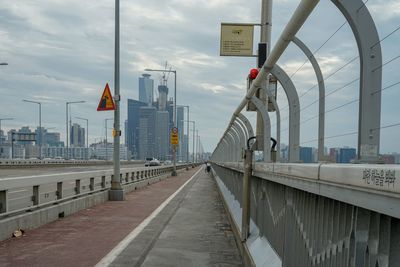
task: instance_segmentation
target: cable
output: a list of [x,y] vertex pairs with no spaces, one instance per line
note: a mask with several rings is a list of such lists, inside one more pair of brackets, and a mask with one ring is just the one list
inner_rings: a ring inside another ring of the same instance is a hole
[[[347,102],[346,103],[333,108],[324,112],[324,114],[326,114],[333,111],[341,108],[351,104],[359,101],[359,99],[354,99],[354,100]],[[305,123],[319,117],[319,113],[318,115],[316,115],[305,120],[300,122],[299,125],[300,126]]]
[[400,55],[399,55],[395,57],[385,63],[378,67],[377,67],[371,71],[373,72],[379,69],[384,67],[386,65],[394,61],[399,58],[400,58]]
[[[326,137],[324,138],[325,140],[328,139],[336,138],[341,137],[347,136],[354,135],[358,133],[358,131],[354,131],[356,132],[353,132],[342,134]],[[303,144],[304,144],[317,141],[320,139],[312,139],[314,140],[310,140],[300,143]]]
[[379,44],[389,37],[400,29],[400,26],[397,27],[397,28],[383,38],[376,43],[371,46],[371,49],[375,47],[375,46]]
[[[333,90],[326,94],[324,95],[326,96],[322,97],[326,99],[329,96],[336,92],[345,88],[357,81],[360,79],[358,78],[355,79],[344,85],[343,86]],[[313,105],[314,105],[314,104],[319,102],[320,98],[317,99],[311,103],[300,110],[301,111],[302,111]]]
[[400,80],[399,82],[397,82],[386,87],[379,90],[377,90],[371,93],[371,95],[372,95],[385,90],[395,86],[396,85],[400,84]]
[[396,123],[394,124],[383,126],[382,126],[378,128],[371,129],[371,131],[379,130],[382,129],[389,128],[397,126],[400,126],[400,123]]

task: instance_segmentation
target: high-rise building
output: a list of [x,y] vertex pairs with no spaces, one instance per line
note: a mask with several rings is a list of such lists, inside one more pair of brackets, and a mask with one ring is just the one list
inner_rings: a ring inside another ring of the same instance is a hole
[[346,147],[344,148],[340,148],[339,153],[339,158],[338,163],[350,163],[351,161],[352,160],[356,158],[356,149],[354,148],[350,148]]
[[146,103],[149,107],[153,105],[154,97],[154,80],[152,79],[150,79],[151,74],[142,74],[142,77],[139,78],[139,101],[142,102]]
[[156,145],[156,158],[163,160],[169,159],[169,115],[167,111],[157,111],[156,116],[156,133],[155,137]]
[[139,128],[140,108],[143,107],[147,106],[147,104],[136,100],[128,99],[128,106],[127,123],[126,130],[125,141],[129,150],[132,155],[132,158],[137,159],[139,159]]
[[85,129],[80,126],[79,124],[75,123],[71,126],[70,133],[70,141],[71,147],[85,147]]
[[156,108],[152,107],[141,107],[139,111],[139,158],[144,159],[148,157],[155,157],[155,146],[156,116]]
[[158,88],[159,95],[158,102],[158,110],[161,111],[165,111],[167,108],[168,90],[168,87],[165,85],[159,85]]
[[311,147],[300,147],[300,160],[304,163],[312,163],[313,161],[313,148]]

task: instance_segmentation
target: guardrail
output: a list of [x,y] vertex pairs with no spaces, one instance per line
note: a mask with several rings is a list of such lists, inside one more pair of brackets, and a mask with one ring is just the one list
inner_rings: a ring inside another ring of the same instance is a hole
[[[77,172],[7,178],[0,179],[0,241],[10,237],[12,232],[18,228],[25,229],[30,229],[35,228],[59,218],[104,202],[108,200],[108,189],[110,188],[113,175],[113,169],[108,170]],[[125,191],[128,192],[158,181],[169,176],[173,170],[173,166],[157,166],[155,167],[147,167],[125,168],[121,168],[121,180]],[[186,168],[186,165],[177,165],[177,171]]]
[[[333,266],[397,266],[400,261],[398,254],[398,246],[400,239],[400,165],[360,164],[308,164],[260,163],[253,163],[253,171],[250,181],[250,235],[243,241],[255,266],[324,266],[329,263]],[[243,162],[213,163],[213,173],[230,214],[237,236],[241,236],[243,198]],[[261,258],[259,250],[265,251]],[[384,265],[388,261],[392,265]]]
[[[69,165],[105,165],[103,164],[111,165],[113,161],[95,160],[75,160],[53,159],[42,159],[44,160],[36,159],[0,159],[0,167],[25,167],[36,166]],[[145,162],[142,160],[133,160],[131,161],[121,161],[121,165],[134,164],[139,164]]]

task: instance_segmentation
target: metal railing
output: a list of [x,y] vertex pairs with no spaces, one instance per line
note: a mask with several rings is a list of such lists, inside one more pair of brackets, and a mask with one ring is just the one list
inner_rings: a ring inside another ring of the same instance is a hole
[[[102,191],[109,190],[114,171],[110,170],[63,173],[44,175],[30,176],[6,178],[0,179],[0,219],[22,213],[26,211],[30,211],[82,197]],[[159,167],[147,167],[125,168],[121,169],[121,181],[123,185],[128,185],[146,181],[153,178],[165,175],[172,171],[172,166],[163,166]],[[179,165],[178,169],[186,168],[186,165]]]

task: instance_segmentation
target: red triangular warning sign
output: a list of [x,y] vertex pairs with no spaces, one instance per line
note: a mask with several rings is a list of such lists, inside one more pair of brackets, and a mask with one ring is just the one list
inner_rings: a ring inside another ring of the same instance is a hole
[[107,83],[105,87],[104,91],[101,97],[97,110],[98,111],[115,110],[115,106],[108,83]]

